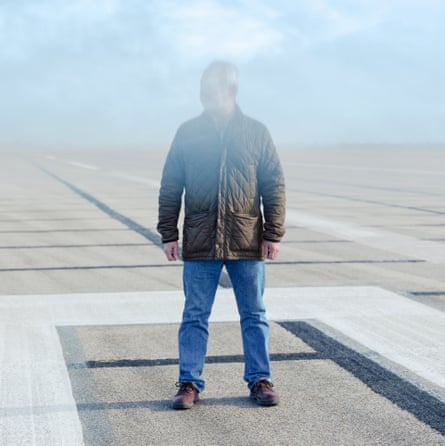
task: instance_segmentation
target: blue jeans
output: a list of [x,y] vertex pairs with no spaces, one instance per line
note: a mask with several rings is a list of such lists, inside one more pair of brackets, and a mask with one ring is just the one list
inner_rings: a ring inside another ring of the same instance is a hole
[[178,332],[179,356],[179,382],[192,382],[199,391],[204,391],[205,383],[201,377],[207,350],[208,332],[208,320],[210,316],[221,272],[224,264],[228,273],[233,286],[240,319],[245,363],[244,378],[250,389],[258,379],[271,379],[268,345],[269,339],[269,326],[266,318],[263,297],[265,281],[265,267],[263,261],[251,260],[227,260],[223,261],[184,261],[183,277],[185,300],[182,321]]

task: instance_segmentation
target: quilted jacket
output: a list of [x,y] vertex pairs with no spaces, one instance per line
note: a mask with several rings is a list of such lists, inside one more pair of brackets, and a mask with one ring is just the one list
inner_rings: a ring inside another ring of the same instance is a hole
[[173,141],[164,166],[159,197],[159,219],[157,228],[162,237],[163,243],[179,240],[178,221],[184,192],[184,211],[182,254],[183,260],[262,259],[262,239],[279,242],[284,234],[285,202],[285,190],[283,174],[279,159],[269,133],[264,125],[246,116],[237,107],[223,134],[219,132],[210,116],[205,111],[199,116],[184,123],[178,130]]

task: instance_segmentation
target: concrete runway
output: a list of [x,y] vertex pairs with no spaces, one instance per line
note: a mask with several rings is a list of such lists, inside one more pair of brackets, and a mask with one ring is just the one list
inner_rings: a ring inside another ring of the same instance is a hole
[[266,299],[271,327],[271,351],[274,381],[283,401],[276,408],[258,408],[250,402],[242,374],[242,350],[236,311],[228,277],[223,273],[212,319],[208,359],[205,370],[207,386],[201,401],[191,411],[172,411],[169,406],[177,376],[176,333],[182,309],[181,263],[166,262],[156,230],[157,196],[165,150],[22,152],[0,153],[0,323],[3,342],[0,346],[1,369],[0,445],[271,445],[445,445],[445,146],[349,146],[321,147],[279,147],[287,182],[287,231],[278,260],[268,263]]

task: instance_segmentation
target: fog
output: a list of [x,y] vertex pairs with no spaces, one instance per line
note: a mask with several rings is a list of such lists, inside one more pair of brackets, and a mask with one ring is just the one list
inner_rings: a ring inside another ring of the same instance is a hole
[[128,147],[154,147],[168,144],[179,124],[200,112],[199,79],[202,71],[213,58],[224,58],[237,64],[241,73],[239,103],[244,112],[266,123],[276,141],[283,144],[400,143],[445,143],[445,90],[443,86],[445,56],[444,3],[432,0],[355,2],[335,0],[258,2],[242,1],[176,1],[110,0],[88,1],[24,0],[19,2],[5,1],[0,3],[0,149],[48,147],[54,149]]

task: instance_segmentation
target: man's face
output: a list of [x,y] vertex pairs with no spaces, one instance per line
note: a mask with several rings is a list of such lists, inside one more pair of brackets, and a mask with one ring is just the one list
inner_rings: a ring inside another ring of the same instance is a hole
[[228,116],[232,113],[235,103],[235,94],[224,86],[221,82],[216,79],[208,79],[201,82],[201,102],[205,110],[215,117],[223,118]]

